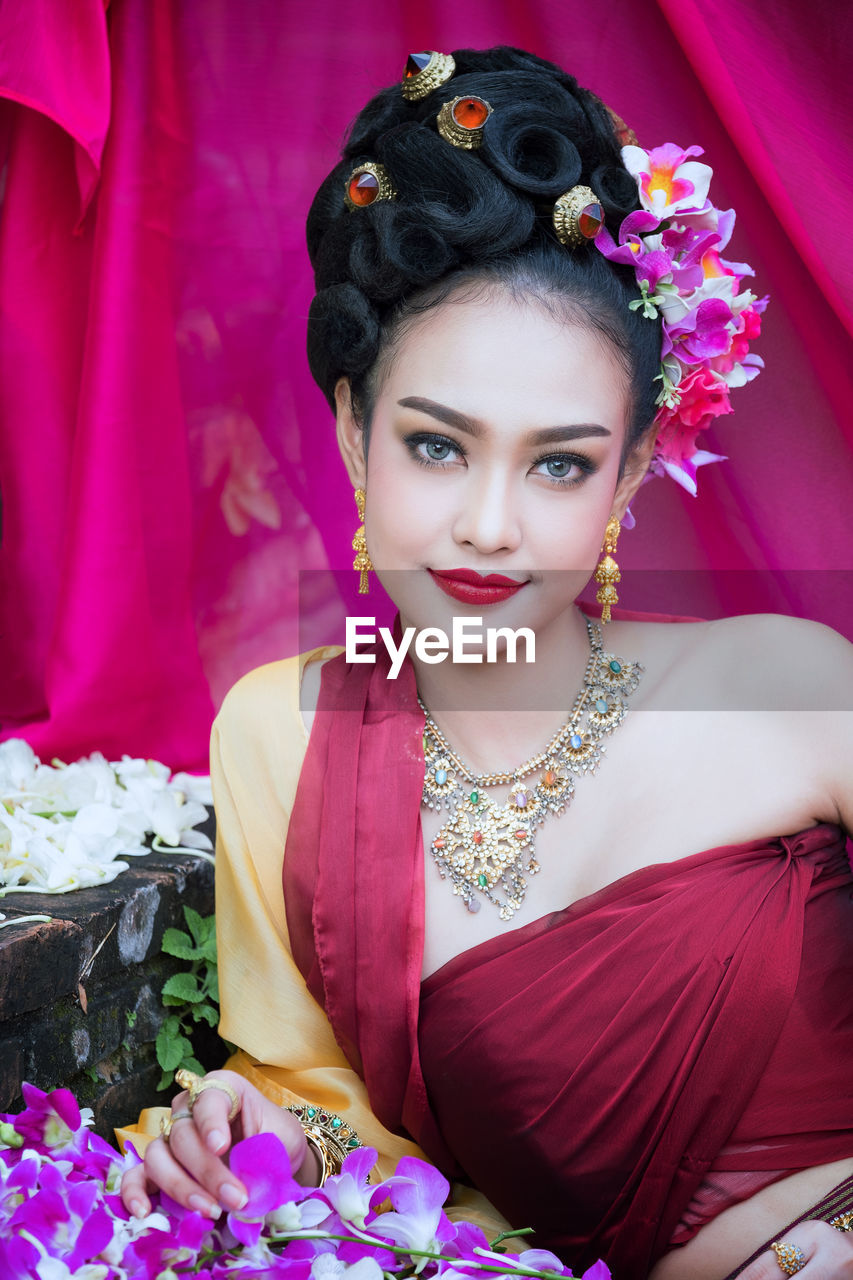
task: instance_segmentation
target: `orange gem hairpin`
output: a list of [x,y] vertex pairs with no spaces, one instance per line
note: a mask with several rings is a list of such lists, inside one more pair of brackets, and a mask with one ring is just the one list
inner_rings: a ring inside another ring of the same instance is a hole
[[407,101],[417,101],[426,97],[436,88],[451,78],[455,71],[455,62],[452,56],[435,51],[422,51],[408,56],[401,84],[402,94]]
[[485,99],[474,96],[461,96],[453,99],[442,106],[438,114],[436,124],[439,133],[444,140],[457,147],[467,150],[473,150],[481,146],[483,139],[483,129],[492,111],[492,107]]

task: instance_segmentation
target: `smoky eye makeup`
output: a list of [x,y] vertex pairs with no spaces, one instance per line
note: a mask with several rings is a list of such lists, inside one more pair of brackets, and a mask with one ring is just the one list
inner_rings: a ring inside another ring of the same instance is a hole
[[[582,483],[599,469],[597,463],[587,455],[579,452],[564,452],[550,451],[535,458],[531,464],[531,471],[544,466],[549,469],[538,473],[556,487],[573,487]],[[468,451],[461,443],[440,433],[422,431],[409,433],[403,437],[403,442],[413,460],[420,465],[433,470],[453,465],[453,456],[466,457]]]

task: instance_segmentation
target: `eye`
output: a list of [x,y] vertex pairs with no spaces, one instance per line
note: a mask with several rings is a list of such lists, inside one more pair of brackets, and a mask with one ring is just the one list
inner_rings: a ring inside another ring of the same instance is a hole
[[554,454],[538,459],[534,465],[534,469],[545,468],[539,473],[554,481],[557,485],[570,486],[580,484],[597,469],[595,465],[589,458],[579,454]]
[[441,465],[452,461],[455,456],[464,457],[464,451],[457,443],[446,437],[433,433],[424,432],[415,434],[405,437],[404,442],[415,461],[425,466],[436,465]]

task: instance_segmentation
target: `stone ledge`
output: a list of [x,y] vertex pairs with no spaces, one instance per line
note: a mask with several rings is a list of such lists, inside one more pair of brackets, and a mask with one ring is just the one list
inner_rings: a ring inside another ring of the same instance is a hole
[[[94,1107],[97,1131],[110,1139],[113,1125],[134,1120],[141,1107],[167,1101],[171,1090],[160,1096],[154,1091],[160,1075],[153,1044],[167,1013],[159,1001],[165,979],[187,966],[160,951],[166,927],[186,928],[182,908],[185,903],[206,917],[214,910],[214,866],[192,855],[157,852],[135,860],[113,883],[62,895],[16,894],[0,901],[8,920],[17,915],[49,914],[53,921],[0,929],[0,1112],[21,1109],[20,1084],[24,1079],[45,1090],[63,1086],[73,1090],[81,1104]],[[206,1069],[221,1065],[227,1050],[212,1030],[202,1026],[193,1035]]]

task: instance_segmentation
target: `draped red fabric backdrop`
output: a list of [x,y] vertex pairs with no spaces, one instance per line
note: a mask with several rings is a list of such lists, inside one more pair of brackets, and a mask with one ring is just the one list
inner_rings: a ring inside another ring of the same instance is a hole
[[[850,7],[831,0],[609,0],[467,0],[467,4],[270,0],[5,0],[0,11],[0,152],[7,160],[0,240],[0,487],[3,499],[0,648],[0,715],[3,735],[24,735],[43,756],[73,757],[87,750],[154,755],[174,766],[205,767],[210,717],[229,683],[251,666],[295,651],[310,633],[298,628],[298,570],[348,566],[356,513],[325,403],[309,379],[302,351],[311,280],[302,237],[311,194],[332,164],[346,124],[372,92],[399,77],[408,50],[511,42],[561,62],[630,122],[644,145],[701,143],[715,171],[715,203],[739,211],[730,257],[751,262],[772,301],[757,350],[768,362],[706,444],[730,460],[702,470],[696,500],[661,479],[646,485],[633,506],[639,523],[620,545],[629,606],[705,614],[769,609],[815,617],[853,634],[851,353],[853,265],[849,247],[853,169],[848,63],[853,34]],[[307,579],[301,610],[317,637],[336,625]]]

